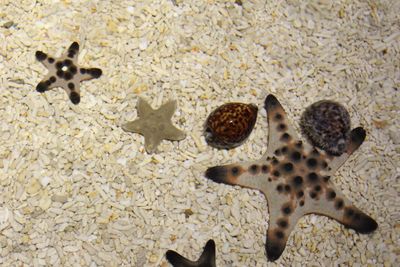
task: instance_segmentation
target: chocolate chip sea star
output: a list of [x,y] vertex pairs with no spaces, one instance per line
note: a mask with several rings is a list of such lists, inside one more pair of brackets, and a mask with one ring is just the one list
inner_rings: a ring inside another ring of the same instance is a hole
[[361,127],[352,129],[345,153],[337,157],[330,155],[308,143],[303,143],[298,137],[288,120],[285,112],[279,101],[272,95],[268,95],[264,103],[267,113],[269,132],[268,148],[262,159],[257,161],[231,164],[222,166],[217,166],[207,169],[205,176],[215,182],[241,186],[260,190],[266,196],[269,210],[269,225],[266,241],[266,251],[268,259],[273,261],[279,258],[283,252],[289,236],[300,218],[307,214],[318,214],[327,216],[360,233],[369,233],[375,230],[378,225],[373,219],[357,208],[335,187],[330,178],[349,157],[362,143],[367,135]]
[[82,81],[100,77],[102,73],[101,69],[97,68],[82,68],[78,66],[77,61],[79,50],[79,45],[77,42],[73,42],[68,49],[61,57],[57,58],[52,57],[41,51],[37,51],[35,55],[37,60],[41,62],[48,70],[48,73],[42,81],[37,85],[36,90],[42,93],[56,87],[62,87],[67,93],[72,103],[77,105],[80,101],[80,82]]

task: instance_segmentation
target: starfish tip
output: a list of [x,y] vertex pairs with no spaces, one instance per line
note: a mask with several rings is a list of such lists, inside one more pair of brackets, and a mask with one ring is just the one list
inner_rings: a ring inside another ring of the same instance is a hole
[[284,246],[279,246],[279,245],[272,243],[274,242],[268,242],[267,240],[266,248],[267,256],[268,260],[273,261],[277,260],[282,254],[284,249]]
[[356,230],[360,233],[363,234],[367,234],[372,232],[376,230],[378,226],[377,222],[375,220],[368,216],[362,216],[365,218],[362,218],[362,223],[359,224]]
[[223,182],[227,176],[227,169],[224,167],[220,166],[216,166],[214,167],[208,168],[205,173],[205,177],[215,182],[219,183],[223,183]]
[[72,50],[79,50],[79,46],[78,41],[77,43],[76,41],[72,43],[69,49]]
[[40,51],[36,51],[35,56],[38,61],[42,61],[46,59],[47,57],[47,56],[44,52]]
[[211,239],[206,243],[205,248],[205,250],[215,250],[215,241]]
[[186,134],[184,133],[182,133],[177,136],[175,141],[180,141],[186,138]]
[[376,221],[372,219],[368,222],[366,229],[365,227],[365,233],[369,233],[375,231],[378,227],[378,225]]
[[48,88],[48,87],[45,82],[41,82],[37,85],[36,89],[37,91],[42,93],[46,91]]
[[130,132],[132,130],[130,126],[132,123],[130,122],[131,123],[126,123],[121,125],[121,128],[126,132]]
[[275,96],[271,94],[269,94],[266,98],[264,104],[266,110],[270,110],[268,109],[273,108],[277,106],[278,104],[279,106],[279,102]]
[[73,91],[73,92],[70,93],[70,99],[72,103],[76,105],[79,104],[80,100],[80,95],[78,93]]
[[180,255],[176,252],[171,250],[168,250],[166,253],[166,259],[173,265],[178,263],[176,262],[179,262]]
[[353,143],[360,144],[365,140],[366,136],[366,131],[361,127],[357,127],[351,131],[350,137]]
[[102,70],[98,68],[91,68],[89,74],[94,78],[99,78],[102,74]]
[[152,146],[148,145],[150,146],[145,146],[145,149],[148,154],[151,154],[155,152],[156,148]]

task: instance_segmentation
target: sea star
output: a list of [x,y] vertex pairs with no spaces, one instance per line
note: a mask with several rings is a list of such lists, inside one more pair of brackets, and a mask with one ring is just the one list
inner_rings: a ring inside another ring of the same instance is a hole
[[283,108],[279,102],[273,95],[268,95],[264,103],[267,113],[269,132],[268,148],[263,157],[257,161],[218,166],[207,169],[205,176],[215,182],[241,186],[259,190],[266,196],[269,209],[269,226],[266,241],[266,251],[268,259],[272,261],[278,259],[283,252],[288,238],[300,218],[307,214],[318,214],[327,216],[336,220],[344,225],[361,233],[369,233],[375,230],[378,225],[373,219],[358,209],[335,187],[330,178],[337,170],[362,143],[366,135],[364,130],[360,127],[351,130],[350,136],[345,153],[338,157],[332,156],[308,143],[302,143],[290,124]]
[[206,244],[204,248],[203,252],[200,257],[197,261],[191,261],[182,256],[176,252],[171,250],[166,251],[166,257],[169,262],[175,267],[216,267],[215,250],[215,243],[211,238]]
[[72,103],[77,105],[80,101],[80,82],[82,81],[100,77],[102,73],[101,69],[97,68],[81,68],[77,63],[79,49],[79,45],[77,42],[73,42],[68,49],[67,52],[58,58],[51,57],[41,51],[37,51],[35,55],[37,60],[41,62],[48,70],[48,73],[42,81],[37,85],[36,90],[42,93],[55,87],[62,87],[67,93]]
[[148,153],[154,152],[161,141],[161,140],[166,139],[176,141],[183,140],[187,135],[182,131],[173,126],[171,120],[176,108],[176,101],[170,101],[164,104],[158,110],[153,110],[149,104],[144,99],[140,98],[139,99],[137,106],[138,119],[127,123],[122,126],[123,130],[130,132],[138,133],[144,136],[145,140],[145,148]]

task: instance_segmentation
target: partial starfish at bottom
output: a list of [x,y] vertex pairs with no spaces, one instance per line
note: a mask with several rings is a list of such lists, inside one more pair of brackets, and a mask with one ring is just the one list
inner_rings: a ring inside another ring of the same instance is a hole
[[357,208],[335,187],[330,178],[337,170],[362,143],[366,136],[365,132],[361,127],[352,129],[345,153],[337,157],[330,155],[307,143],[301,141],[290,124],[283,108],[279,102],[272,94],[265,99],[265,108],[267,112],[269,131],[268,147],[264,156],[258,161],[248,162],[212,167],[206,171],[205,176],[215,182],[241,186],[260,190],[266,196],[269,209],[269,225],[266,242],[266,251],[268,259],[273,261],[279,258],[283,252],[289,236],[300,218],[307,214],[318,214],[327,216],[360,233],[369,233],[375,230],[378,225],[373,219]]
[[216,267],[215,250],[215,243],[213,240],[209,240],[206,244],[203,252],[199,259],[196,261],[191,261],[182,256],[176,252],[169,249],[166,253],[166,257],[169,262],[175,267]]

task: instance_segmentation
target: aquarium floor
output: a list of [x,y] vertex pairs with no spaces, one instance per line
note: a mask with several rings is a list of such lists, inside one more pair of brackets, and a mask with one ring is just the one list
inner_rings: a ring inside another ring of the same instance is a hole
[[[400,1],[345,1],[216,0],[58,1],[1,0],[0,23],[0,266],[169,266],[164,255],[170,248],[191,259],[197,259],[208,239],[215,239],[217,266],[392,266],[399,262],[400,216],[400,74]],[[366,140],[331,179],[353,203],[376,220],[380,226],[373,234],[361,235],[326,217],[309,215],[301,219],[289,239],[284,254],[275,262],[266,261],[265,246],[268,223],[268,205],[263,195],[258,191],[214,183],[204,177],[204,171],[210,166],[259,159],[266,150],[268,125],[263,103],[267,94],[273,94],[281,101],[297,131],[300,116],[307,106],[323,98],[341,102],[349,111],[353,127],[363,126],[367,133]],[[259,109],[257,123],[249,138],[242,146],[228,151],[214,149],[207,145],[202,134],[204,121],[210,112],[221,104],[233,101],[256,104]],[[60,87],[41,94],[35,88],[48,72],[34,57],[37,49],[58,58],[75,40],[81,45],[78,61],[81,66],[102,68],[103,74],[100,78],[81,82],[81,103],[74,106]],[[136,105],[139,95],[156,108],[171,99],[176,99],[178,107],[172,119],[174,125],[186,132],[187,138],[178,142],[162,141],[156,154],[147,154],[144,148],[144,139],[141,135],[123,131],[121,125],[137,118]]]

